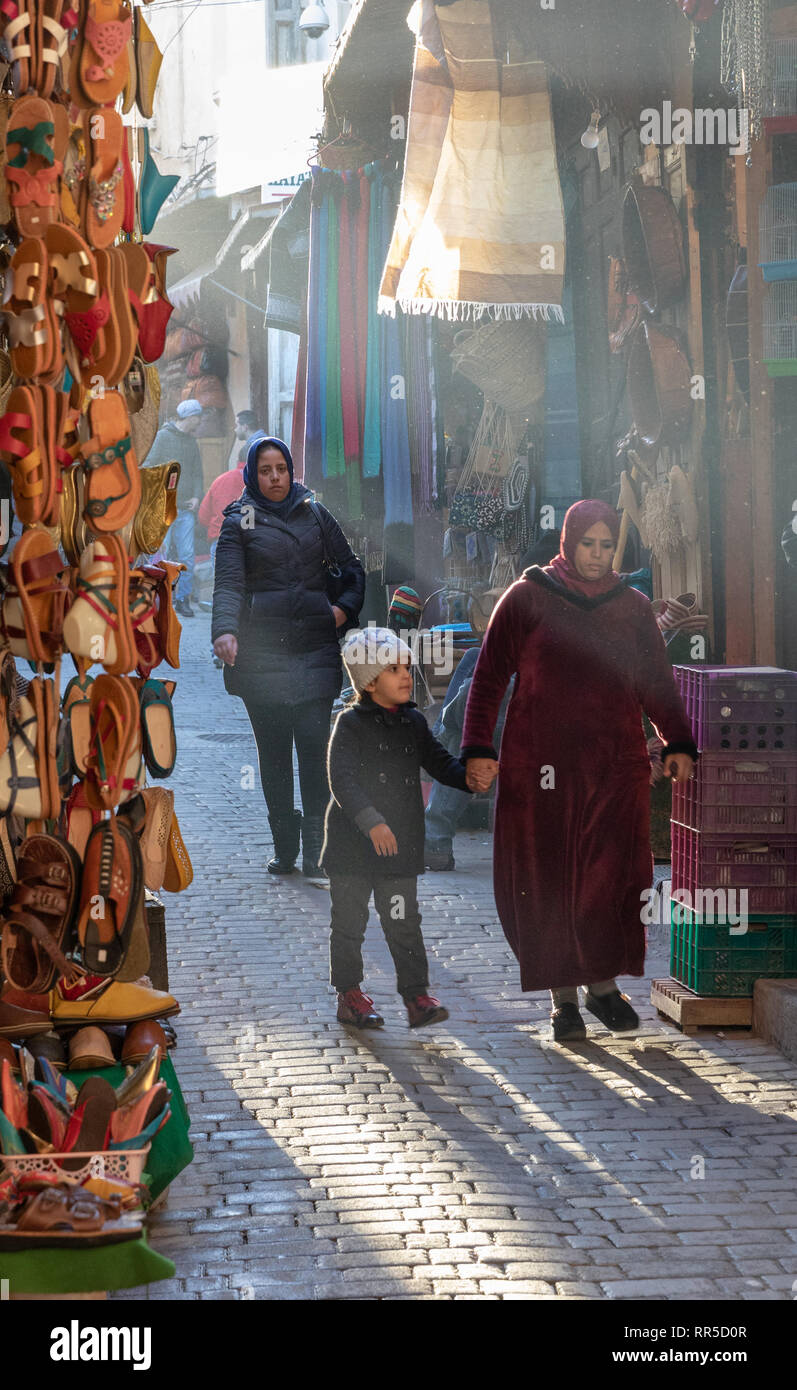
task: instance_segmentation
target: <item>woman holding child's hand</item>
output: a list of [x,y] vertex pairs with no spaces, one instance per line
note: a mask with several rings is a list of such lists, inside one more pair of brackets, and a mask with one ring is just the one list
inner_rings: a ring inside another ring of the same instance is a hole
[[653,878],[649,835],[649,762],[641,720],[644,709],[667,743],[662,753],[665,774],[681,781],[692,775],[697,749],[649,601],[611,568],[620,528],[617,512],[602,501],[581,501],[570,508],[564,522],[559,555],[546,567],[533,566],[505,593],[493,612],[470,688],[462,740],[469,789],[483,791],[499,768],[492,742],[497,713],[511,674],[517,673],[501,744],[494,840],[494,880],[497,909],[508,941],[519,960],[523,991],[552,990],[554,1039],[583,1039],[587,1033],[579,1010],[578,985],[587,984],[586,1008],[616,1033],[637,1028],[639,1020],[629,1001],[617,990],[616,974],[643,975],[645,943],[642,909]]

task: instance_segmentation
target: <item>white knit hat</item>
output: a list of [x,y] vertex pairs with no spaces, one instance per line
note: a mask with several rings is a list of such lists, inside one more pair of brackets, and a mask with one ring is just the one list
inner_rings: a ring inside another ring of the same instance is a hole
[[354,631],[347,636],[342,648],[342,656],[353,687],[359,694],[390,665],[407,659],[414,660],[411,648],[387,627],[370,627]]

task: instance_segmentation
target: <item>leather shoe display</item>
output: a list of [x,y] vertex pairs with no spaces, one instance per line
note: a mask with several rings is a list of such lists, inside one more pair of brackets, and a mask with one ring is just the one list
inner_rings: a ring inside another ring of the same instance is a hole
[[49,1014],[40,1013],[19,1007],[4,1000],[0,999],[0,1036],[15,1038],[29,1037],[35,1034],[49,1031],[51,1026]]
[[124,1065],[136,1065],[146,1059],[155,1045],[159,1048],[160,1060],[164,1060],[167,1053],[167,1037],[159,1023],[152,1019],[133,1024],[128,1028],[122,1048],[121,1059]]
[[144,1019],[153,1019],[178,1013],[180,1009],[179,1003],[170,994],[136,984],[102,980],[77,997],[64,997],[64,995],[76,995],[78,991],[64,990],[61,982],[51,993],[51,1014],[54,1023],[111,1023],[132,1022]]
[[72,1070],[94,1070],[115,1065],[115,1060],[109,1039],[103,1030],[93,1025],[79,1030],[69,1039],[69,1065]]

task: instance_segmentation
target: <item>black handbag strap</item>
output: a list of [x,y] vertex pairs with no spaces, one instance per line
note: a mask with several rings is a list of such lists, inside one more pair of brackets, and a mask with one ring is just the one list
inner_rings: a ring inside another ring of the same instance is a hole
[[339,579],[342,574],[340,566],[334,558],[329,541],[329,536],[322,511],[314,498],[308,498],[307,502],[319,526],[322,535],[323,553],[323,564],[329,575],[335,579]]

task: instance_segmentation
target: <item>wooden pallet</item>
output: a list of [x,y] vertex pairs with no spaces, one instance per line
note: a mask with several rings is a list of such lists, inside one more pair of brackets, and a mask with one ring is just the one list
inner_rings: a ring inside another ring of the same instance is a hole
[[660,979],[651,981],[651,1002],[656,1008],[660,1017],[670,1019],[686,1034],[695,1034],[699,1028],[751,1027],[753,1019],[753,998],[723,998],[697,995],[673,979]]

